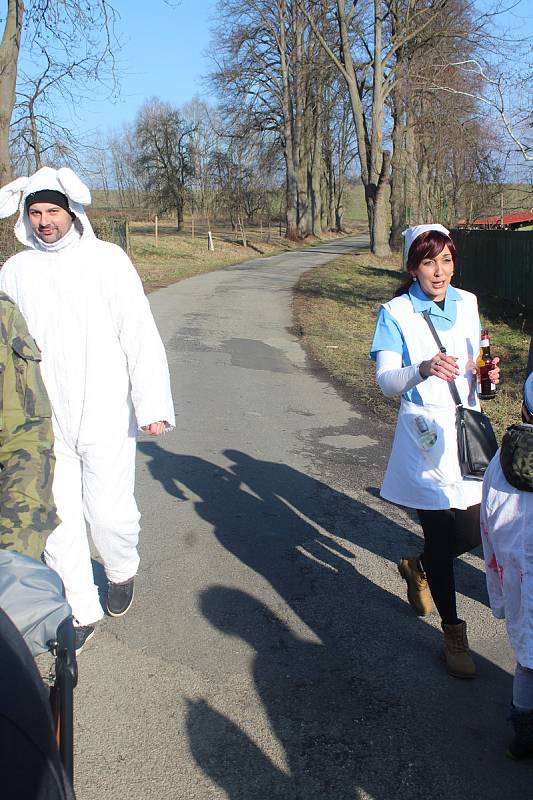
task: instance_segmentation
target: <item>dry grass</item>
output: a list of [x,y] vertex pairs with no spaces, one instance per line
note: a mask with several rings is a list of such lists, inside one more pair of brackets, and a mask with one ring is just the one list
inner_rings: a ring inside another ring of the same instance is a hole
[[233,232],[227,227],[213,226],[214,251],[208,250],[206,230],[197,228],[193,239],[189,229],[182,233],[177,232],[175,226],[169,222],[159,223],[157,247],[156,244],[154,223],[134,223],[130,224],[130,246],[132,259],[140,275],[147,292],[195,275],[215,270],[250,259],[284,252],[293,249],[300,249],[304,246],[312,246],[330,238],[337,238],[336,234],[324,234],[321,240],[309,238],[304,242],[290,242],[281,236],[278,229],[271,229],[270,238],[266,229],[262,231],[259,227],[246,229],[247,246],[244,247],[238,233]]
[[[398,402],[383,397],[375,382],[373,363],[367,358],[380,302],[391,297],[400,280],[399,258],[378,259],[366,252],[362,252],[341,258],[303,275],[296,290],[294,306],[298,325],[315,357],[347,390],[355,405],[366,406],[369,412],[392,423],[395,419]],[[496,399],[485,405],[499,437],[506,427],[519,419],[521,392],[530,334],[521,331],[518,320],[509,315],[505,318],[485,298],[479,298],[482,319],[489,327],[494,354],[500,355],[502,362],[502,383],[498,390]]]

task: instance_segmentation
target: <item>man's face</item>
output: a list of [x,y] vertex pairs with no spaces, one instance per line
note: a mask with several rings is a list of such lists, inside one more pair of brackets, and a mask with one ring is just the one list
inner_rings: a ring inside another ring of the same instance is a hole
[[68,232],[72,225],[73,221],[70,213],[61,207],[47,202],[34,203],[29,207],[28,212],[29,219],[33,230],[37,237],[46,243],[54,243],[60,240]]

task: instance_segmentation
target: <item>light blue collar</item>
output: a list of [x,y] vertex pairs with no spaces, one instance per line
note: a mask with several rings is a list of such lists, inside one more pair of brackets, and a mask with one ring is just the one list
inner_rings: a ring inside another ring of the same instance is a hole
[[433,316],[440,316],[454,322],[456,318],[456,311],[455,302],[462,300],[461,296],[457,290],[450,284],[446,290],[444,306],[442,310],[435,302],[424,293],[418,282],[414,282],[409,289],[409,295],[415,312],[420,313],[426,310]]

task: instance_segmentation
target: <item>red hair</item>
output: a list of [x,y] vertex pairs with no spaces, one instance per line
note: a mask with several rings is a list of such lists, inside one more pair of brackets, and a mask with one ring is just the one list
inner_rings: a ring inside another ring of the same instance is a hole
[[456,248],[451,238],[439,231],[435,230],[429,230],[419,235],[412,243],[409,249],[406,265],[406,270],[409,275],[408,279],[396,290],[394,297],[407,293],[413,282],[412,270],[416,271],[424,259],[429,258],[434,258],[441,253],[445,246],[448,246],[455,268],[456,260]]

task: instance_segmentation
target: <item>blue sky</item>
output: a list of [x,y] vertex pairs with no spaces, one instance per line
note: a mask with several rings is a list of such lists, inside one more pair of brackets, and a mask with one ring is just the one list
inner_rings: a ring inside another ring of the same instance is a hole
[[102,95],[99,100],[88,102],[78,109],[75,125],[89,131],[98,129],[103,133],[133,120],[142,103],[153,95],[179,106],[189,101],[196,95],[206,94],[200,77],[209,70],[209,61],[204,55],[209,47],[211,25],[214,12],[215,0],[182,0],[171,7],[162,0],[114,0],[113,4],[121,16],[117,26],[120,37],[124,44],[118,55],[121,73],[121,95],[117,103],[111,103]]

